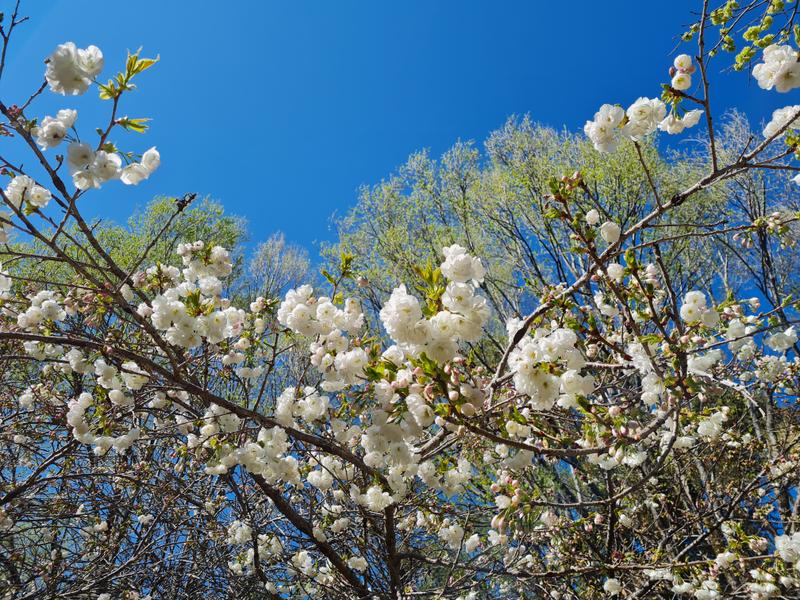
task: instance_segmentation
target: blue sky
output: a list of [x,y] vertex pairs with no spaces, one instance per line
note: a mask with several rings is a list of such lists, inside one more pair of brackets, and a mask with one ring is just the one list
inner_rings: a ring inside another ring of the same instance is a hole
[[[140,151],[156,144],[162,154],[162,167],[154,177],[134,189],[113,183],[85,196],[83,210],[90,215],[121,220],[156,194],[180,195],[191,190],[220,200],[228,211],[247,217],[252,240],[257,242],[277,230],[314,251],[315,241],[335,239],[330,216],[355,204],[359,184],[380,182],[417,149],[428,148],[437,156],[459,138],[482,141],[511,114],[529,113],[536,122],[578,130],[603,102],[628,104],[641,95],[658,96],[678,38],[701,2],[634,3],[623,0],[559,2],[460,0],[387,2],[234,0],[227,2],[140,0],[135,3],[80,0],[26,1],[22,10],[33,19],[18,30],[1,93],[5,102],[22,102],[42,79],[44,59],[58,43],[73,40],[81,47],[96,43],[106,55],[105,77],[123,64],[126,50],[144,46],[144,55],[161,54],[161,63],[140,77],[140,89],[125,99],[121,114],[154,118],[147,136],[123,132],[114,139],[122,149]],[[718,72],[731,61],[725,56],[713,70],[718,110],[734,106],[746,110],[756,124],[777,108],[797,100],[760,89],[743,75]],[[28,116],[51,114],[59,108],[78,108],[78,128],[85,138],[107,119],[108,106],[93,93],[67,99],[48,92]]]

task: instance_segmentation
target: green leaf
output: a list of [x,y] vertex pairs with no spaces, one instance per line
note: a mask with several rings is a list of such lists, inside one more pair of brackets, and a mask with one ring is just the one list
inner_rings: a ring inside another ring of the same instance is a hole
[[109,79],[107,84],[98,84],[99,90],[100,90],[99,95],[100,99],[105,100],[113,99],[119,95],[120,91],[113,80]]
[[[139,58],[138,53],[129,58],[129,64],[128,71],[131,76],[138,74],[150,68],[160,60],[160,55],[153,58]],[[132,58],[134,59],[132,65],[130,63]]]
[[117,124],[121,126],[127,130],[139,133],[144,133],[149,126],[145,124],[151,119],[147,118],[129,118],[127,116],[117,120]]
[[324,278],[332,285],[336,285],[336,280],[332,274],[328,271],[326,269],[322,269],[321,273]]

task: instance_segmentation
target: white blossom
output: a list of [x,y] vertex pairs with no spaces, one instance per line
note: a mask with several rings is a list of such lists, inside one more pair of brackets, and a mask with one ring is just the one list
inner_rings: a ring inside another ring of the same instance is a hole
[[79,49],[71,41],[58,46],[48,59],[45,77],[52,91],[66,95],[77,95],[85,93],[95,77],[103,70],[103,54],[96,46],[90,46],[85,49]]
[[783,93],[800,86],[800,63],[798,63],[798,53],[788,45],[781,45],[773,44],[763,49],[763,62],[756,65],[751,72],[762,89],[770,90],[774,87],[779,92]]

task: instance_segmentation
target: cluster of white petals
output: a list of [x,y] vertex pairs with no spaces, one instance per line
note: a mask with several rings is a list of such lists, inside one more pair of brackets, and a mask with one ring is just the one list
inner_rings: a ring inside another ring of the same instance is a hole
[[46,207],[52,197],[51,192],[46,188],[36,184],[34,180],[26,175],[16,175],[9,183],[4,191],[5,196],[8,200],[15,208],[20,209],[25,201],[32,206],[40,209]]
[[677,134],[682,133],[685,129],[693,127],[698,124],[704,111],[698,109],[694,109],[686,112],[683,116],[679,116],[673,111],[659,124],[658,129],[669,134]]
[[460,342],[474,342],[480,337],[490,314],[485,298],[476,293],[478,285],[483,281],[485,270],[480,260],[469,255],[464,248],[457,244],[444,249],[445,259],[441,266],[441,272],[449,281],[441,298],[442,309],[426,319],[418,299],[409,293],[404,285],[396,287],[380,312],[380,317],[386,331],[402,352],[409,356],[417,357],[423,353],[429,358],[440,363],[445,363],[457,355]]
[[[679,116],[674,107],[667,115],[667,107],[661,99],[640,97],[624,112],[621,107],[609,104],[602,105],[592,120],[585,123],[583,131],[592,142],[596,150],[606,153],[615,151],[622,139],[628,138],[634,141],[640,141],[658,129],[669,134],[677,134],[696,125],[704,111],[696,109]],[[671,86],[675,90],[682,91],[691,87],[691,75],[695,69],[690,56],[683,54],[675,58]]]
[[127,185],[137,185],[141,182],[149,178],[152,173],[160,166],[160,153],[153,147],[143,153],[140,161],[131,163],[122,168],[119,175],[122,182]]
[[628,120],[623,129],[622,134],[635,141],[640,141],[647,135],[653,133],[666,116],[666,107],[663,101],[659,99],[651,99],[644,97],[640,97],[627,109],[626,113]]
[[721,410],[714,413],[707,418],[700,421],[697,427],[697,434],[708,440],[715,440],[721,435],[724,422],[727,420],[727,411]]
[[[155,296],[150,303],[141,303],[136,311],[142,316],[149,318],[156,328],[163,331],[170,343],[188,348],[198,346],[204,340],[214,345],[240,334],[245,324],[246,311],[230,306],[229,302],[221,297],[222,283],[219,278],[230,273],[232,265],[228,251],[219,246],[207,247],[201,241],[179,246],[185,267],[182,271],[176,267],[157,265],[136,276],[135,281],[140,282],[150,280],[162,284],[163,291]],[[226,356],[226,364],[238,364],[245,356],[235,347]]]
[[707,300],[705,294],[699,291],[691,291],[686,293],[680,309],[680,317],[689,324],[700,323],[707,327],[714,327],[719,323],[720,319],[719,313],[714,309],[707,306]]
[[[594,380],[590,375],[581,376],[578,372],[585,364],[585,360],[576,346],[578,338],[573,330],[558,327],[552,331],[542,328],[535,331],[534,336],[526,336],[510,354],[509,365],[512,371],[516,390],[530,397],[530,403],[535,410],[546,410],[552,408],[563,388],[564,394],[574,397],[576,394],[587,395],[593,390]],[[553,368],[557,366],[565,369],[560,376]]]
[[767,337],[765,342],[768,347],[777,352],[784,352],[788,350],[798,342],[798,335],[794,327],[792,326],[781,332],[777,332]]
[[67,312],[61,305],[61,299],[57,292],[47,290],[43,290],[32,296],[29,300],[30,303],[26,310],[22,311],[17,314],[17,322],[18,326],[27,331],[35,332],[50,322],[60,321],[66,318]]
[[0,299],[7,298],[8,294],[12,287],[12,279],[9,275],[8,271],[4,271],[2,263],[0,263]]
[[595,114],[593,120],[586,122],[584,126],[584,132],[592,142],[596,150],[603,152],[614,152],[617,148],[621,140],[621,125],[625,115],[625,111],[619,106],[608,104],[603,104]]
[[345,299],[342,309],[336,306],[331,298],[325,296],[313,297],[313,288],[309,285],[305,285],[288,291],[278,310],[277,317],[279,322],[297,334],[314,337],[309,346],[312,364],[325,376],[322,386],[325,391],[336,391],[357,383],[361,380],[368,358],[366,351],[350,337],[357,334],[363,328],[364,316],[358,302],[352,299]]
[[86,190],[92,188],[100,188],[102,184],[110,180],[120,179],[125,185],[135,185],[148,178],[160,163],[160,156],[155,147],[149,149],[143,155],[141,161],[122,166],[122,157],[115,152],[100,150],[95,151],[89,144],[74,142],[67,147],[67,163],[75,185],[80,190]]
[[47,60],[47,65],[45,77],[52,91],[64,95],[79,95],[85,93],[96,76],[102,71],[104,63],[102,51],[95,46],[91,45],[84,49],[79,49],[72,41],[59,45]]
[[800,562],[800,532],[795,532],[790,535],[786,534],[776,536],[774,540],[775,552],[784,561],[794,564]]
[[782,45],[772,44],[763,50],[763,62],[756,65],[753,69],[752,73],[761,89],[770,90],[774,88],[779,92],[784,93],[800,86],[800,64],[798,60],[798,52],[788,45]]
[[796,125],[800,125],[800,105],[791,105],[773,111],[771,119],[762,131],[765,138],[771,138],[788,126],[791,128]]
[[133,427],[125,433],[117,436],[99,435],[94,432],[90,423],[87,419],[87,412],[95,403],[93,396],[88,393],[83,393],[69,402],[66,418],[67,422],[72,428],[73,437],[79,442],[93,446],[95,454],[101,456],[105,454],[113,447],[117,452],[123,453],[140,438],[140,428]]
[[485,275],[485,269],[480,259],[472,256],[467,253],[466,249],[456,243],[443,249],[445,260],[440,267],[442,274],[451,282],[464,284],[470,282],[476,287],[483,282]]
[[670,84],[673,89],[680,91],[688,90],[692,84],[692,80],[691,76],[695,70],[691,57],[686,54],[681,54],[674,59],[672,72],[674,73]]
[[46,150],[58,146],[66,137],[69,129],[73,127],[77,119],[77,111],[72,109],[63,109],[58,111],[55,117],[47,116],[43,119],[40,124],[31,130],[31,135],[36,137],[37,142],[41,149]]

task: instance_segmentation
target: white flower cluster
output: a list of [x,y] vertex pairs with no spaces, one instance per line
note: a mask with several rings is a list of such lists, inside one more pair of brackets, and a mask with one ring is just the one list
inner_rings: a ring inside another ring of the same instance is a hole
[[686,129],[693,127],[698,124],[703,112],[701,109],[694,109],[686,112],[681,118],[673,111],[659,124],[658,129],[669,134],[677,134],[681,133]]
[[623,135],[635,141],[640,141],[648,134],[653,133],[666,116],[666,105],[659,99],[649,99],[645,97],[638,98],[627,110],[626,113],[628,120],[622,131]]
[[[251,572],[255,556],[255,550],[252,546],[253,532],[250,526],[238,520],[234,520],[228,527],[225,542],[231,546],[248,545],[247,550],[241,553],[237,552],[235,560],[228,561],[228,568],[235,574],[240,576]],[[280,554],[283,549],[278,537],[260,533],[255,540],[258,547],[259,558],[263,561],[269,557]]]
[[52,91],[64,95],[79,95],[85,93],[92,81],[102,70],[104,63],[103,55],[98,47],[91,45],[84,49],[80,49],[71,41],[58,46],[48,59],[45,77]]
[[141,162],[134,162],[122,168],[122,159],[118,153],[101,150],[95,151],[91,146],[85,143],[72,142],[67,149],[67,162],[75,186],[80,190],[86,190],[92,188],[98,188],[108,180],[120,179],[125,185],[135,185],[148,178],[160,165],[160,155],[155,147],[150,148],[142,155]]
[[409,294],[404,284],[395,288],[380,312],[380,317],[386,331],[402,352],[409,356],[417,357],[423,353],[429,358],[443,364],[456,356],[460,341],[473,342],[479,338],[490,314],[485,298],[476,294],[477,285],[483,282],[485,270],[479,259],[469,255],[463,247],[454,245],[444,249],[445,260],[441,267],[442,274],[450,281],[441,299],[443,309],[426,319],[417,298]]
[[796,532],[790,535],[786,534],[775,536],[774,540],[775,552],[783,560],[789,563],[800,563],[800,532]]
[[355,335],[360,331],[364,322],[364,316],[357,301],[352,299],[345,300],[343,309],[338,308],[329,297],[313,297],[313,288],[307,284],[288,291],[278,310],[277,317],[279,322],[298,334],[317,337],[310,343],[311,363],[325,376],[321,387],[326,391],[337,391],[359,383],[363,375],[363,369],[369,360],[364,349],[356,345],[351,345],[351,339],[344,334]]
[[347,563],[348,567],[357,571],[361,572],[365,571],[368,565],[367,561],[364,557],[360,556],[353,556],[348,559]]
[[[220,297],[222,285],[218,278],[228,275],[232,268],[229,253],[221,246],[213,246],[201,259],[194,256],[206,248],[202,242],[181,245],[178,250],[182,257],[186,268],[181,271],[175,267],[158,265],[135,277],[134,282],[138,284],[154,278],[171,286],[155,296],[150,304],[141,303],[136,310],[141,316],[150,318],[155,327],[165,332],[167,340],[172,344],[188,348],[199,346],[204,338],[208,343],[215,344],[241,334],[245,326],[246,312],[231,306],[228,300]],[[247,342],[234,344],[232,350],[222,359],[225,364],[239,363],[246,358],[240,350],[247,346]]]
[[0,531],[7,531],[11,529],[14,525],[14,521],[9,517],[7,513],[4,509],[0,508]]
[[623,358],[624,362],[629,364],[643,375],[647,375],[653,371],[653,365],[649,356],[655,351],[655,346],[651,344],[647,346],[637,341],[631,341],[626,348],[626,352],[629,356],[630,360]]
[[140,430],[134,427],[124,434],[119,436],[96,435],[92,432],[89,424],[86,419],[86,412],[94,403],[94,399],[91,394],[85,392],[69,402],[66,417],[67,422],[72,428],[73,437],[79,442],[94,446],[94,453],[99,456],[106,454],[112,447],[118,452],[123,453],[140,438]]
[[[256,441],[247,442],[240,447],[234,447],[227,443],[216,445],[217,457],[216,464],[211,464],[205,468],[206,474],[215,475],[225,474],[236,465],[240,465],[252,474],[259,475],[273,485],[281,481],[295,485],[302,484],[297,457],[286,454],[289,449],[289,441],[285,430],[280,427],[260,428]],[[217,414],[202,427],[200,439],[192,434],[187,435],[187,445],[194,448],[198,443],[208,444],[208,438],[204,439],[204,435],[210,434],[216,436],[220,433],[231,433],[239,428],[237,416],[227,413],[227,421],[220,422],[220,410]],[[219,430],[214,430],[215,420]]]
[[618,579],[614,578],[607,578],[603,585],[603,589],[610,595],[616,595],[620,593],[623,588],[621,584]]
[[[344,481],[350,480],[354,474],[352,469],[347,467],[343,462],[332,456],[325,455],[315,457],[315,460],[320,463],[321,468],[310,471],[307,476],[308,483],[322,492],[330,490],[333,486],[334,478]],[[344,526],[346,524],[340,522],[337,528]]]
[[[642,390],[641,399],[644,404],[649,405],[655,405],[666,389],[663,381],[655,372],[648,372],[641,380]],[[648,360],[647,362],[649,367],[652,368],[652,363]]]
[[[791,123],[791,127],[800,126],[800,105],[791,105],[773,111],[771,120],[765,127],[762,133],[765,138],[770,138],[783,128]],[[785,135],[785,131],[781,136]]]
[[363,315],[357,307],[356,301],[347,302],[344,310],[337,308],[329,298],[325,297],[316,298],[312,296],[313,288],[309,285],[304,285],[296,289],[289,290],[279,308],[277,315],[279,322],[296,333],[303,335],[319,335],[326,336],[338,329],[353,333],[357,332],[363,324]]
[[375,468],[384,468],[388,469],[387,478],[393,489],[400,495],[406,491],[405,477],[412,477],[417,471],[418,456],[413,450],[411,443],[415,440],[419,430],[413,419],[403,419],[400,423],[388,421],[389,414],[383,410],[375,409],[369,413],[371,424],[364,428],[359,442],[364,451],[364,463]]
[[[639,141],[657,129],[670,134],[680,133],[685,129],[695,126],[699,121],[702,111],[697,109],[689,111],[682,117],[678,117],[674,111],[667,115],[664,103],[658,99],[639,98],[625,113],[621,107],[608,104],[604,104],[596,114],[592,121],[587,121],[583,131],[592,142],[596,150],[603,152],[614,152],[623,138]],[[627,114],[627,122],[623,124]]]
[[239,417],[231,412],[220,406],[213,404],[208,407],[203,416],[203,424],[200,429],[200,435],[197,436],[191,433],[187,435],[187,445],[192,448],[202,445],[205,447],[212,447],[212,441],[222,434],[234,433],[238,431],[241,425],[241,421]]
[[393,504],[394,500],[391,494],[383,490],[378,486],[372,486],[367,489],[366,493],[360,494],[355,486],[351,490],[351,495],[358,503],[374,512],[381,512]]
[[[544,327],[535,331],[534,336],[526,336],[511,353],[509,361],[516,390],[530,397],[532,408],[539,410],[547,410],[553,407],[562,389],[567,396],[588,395],[594,389],[594,381],[591,375],[581,376],[578,372],[586,362],[576,346],[578,338],[573,330],[562,328],[555,328],[552,332]],[[563,365],[566,369],[561,376],[554,373],[554,365]],[[516,329],[516,323],[510,327]]]
[[[693,597],[699,600],[715,600],[722,597],[718,582],[712,579],[706,579],[699,583],[694,589],[691,583],[686,583],[686,592],[693,590]],[[677,593],[682,593],[677,589],[674,585],[673,590]]]
[[[777,381],[786,375],[789,364],[785,356],[775,357],[777,356],[764,356],[758,361],[755,375],[761,382],[772,383]],[[800,359],[796,357],[795,362],[797,363]]]
[[[697,109],[688,111],[680,118],[674,109],[667,115],[666,105],[660,99],[640,97],[625,111],[619,106],[604,104],[595,114],[593,120],[585,122],[584,132],[592,142],[596,150],[607,153],[615,151],[622,139],[627,138],[637,142],[658,129],[669,134],[677,134],[696,125],[700,119],[702,111]],[[691,75],[695,69],[689,56],[684,54],[677,57],[671,70],[673,74],[671,84],[675,90],[683,91],[691,87]]]
[[647,452],[643,450],[638,450],[634,447],[625,447],[611,446],[606,454],[591,455],[588,459],[592,464],[596,464],[605,471],[611,470],[623,464],[633,468],[638,466],[645,462],[647,458]]
[[137,185],[142,181],[148,179],[153,172],[160,166],[160,153],[153,147],[144,152],[139,162],[132,162],[120,170],[120,180],[127,185]]
[[788,327],[785,331],[776,333],[768,337],[765,342],[768,347],[777,352],[784,352],[790,349],[798,340],[798,335],[794,327]]
[[798,60],[798,52],[788,45],[782,45],[772,44],[763,50],[763,62],[756,65],[753,69],[752,73],[761,89],[771,90],[773,87],[779,92],[783,93],[800,86],[800,64]]
[[670,84],[673,89],[680,91],[684,91],[690,88],[692,84],[692,80],[691,76],[695,70],[691,57],[686,54],[681,54],[674,59],[672,73],[672,79]]
[[203,240],[190,243],[179,244],[176,250],[186,268],[183,276],[188,280],[201,280],[208,277],[223,278],[232,273],[232,264],[229,251],[220,246],[213,246],[206,255],[205,251],[207,247]]
[[13,228],[11,221],[11,215],[6,211],[0,211],[0,243],[4,243],[8,242],[10,233]]
[[303,573],[308,576],[312,576],[314,572],[315,568],[314,562],[312,557],[306,550],[302,550],[293,555],[291,560],[292,568],[297,571]]
[[680,317],[689,324],[700,323],[707,327],[714,327],[719,323],[720,317],[718,312],[712,308],[708,308],[705,294],[699,291],[691,291],[686,293],[683,303],[680,309]]
[[693,374],[707,375],[711,368],[724,358],[723,352],[719,349],[713,349],[701,355],[694,354],[689,357],[687,361],[687,370]]
[[700,421],[697,426],[697,434],[709,441],[714,441],[721,435],[724,422],[727,420],[727,407],[723,407],[723,410],[717,411],[707,418]]
[[[69,360],[61,367],[66,374],[70,371],[80,374],[94,372],[97,385],[106,390],[107,396],[113,407],[126,410],[134,405],[133,397],[125,393],[125,389],[132,391],[140,390],[147,382],[149,377],[137,364],[131,361],[123,363],[121,372],[114,366],[109,364],[103,359],[98,359],[92,365],[79,350],[73,349],[64,356]],[[96,436],[90,431],[88,423],[85,418],[86,409],[95,402],[90,394],[83,394],[71,405],[68,421],[73,427],[73,435],[80,442],[94,445],[96,454],[103,455],[112,447],[118,452],[123,452],[140,438],[140,430],[136,427],[131,428],[126,434],[116,437]]]
[[70,109],[63,109],[58,111],[56,117],[46,116],[38,126],[34,127],[31,131],[31,135],[36,137],[38,144],[42,150],[46,150],[58,146],[65,138],[69,129],[73,127],[77,117],[77,111]]
[[438,490],[450,496],[463,493],[467,484],[473,479],[473,465],[465,457],[460,457],[458,461],[455,469],[451,469],[443,474],[436,473],[436,465],[431,461],[427,461],[418,466],[417,473],[419,477],[429,488]]
[[410,392],[405,399],[406,405],[411,415],[418,426],[423,428],[428,427],[435,421],[435,414],[430,404],[418,393]]
[[593,120],[586,122],[584,126],[584,132],[592,142],[596,150],[602,152],[614,152],[617,148],[622,138],[620,126],[625,116],[625,111],[619,106],[608,104],[603,104],[595,114]]
[[298,417],[310,424],[327,417],[330,402],[328,396],[321,396],[314,387],[306,387],[301,390],[296,388],[286,388],[276,401],[275,406],[275,419],[282,425],[288,427],[296,426],[294,419]]
[[485,269],[480,259],[472,256],[467,253],[466,249],[457,244],[443,248],[443,253],[445,260],[440,266],[442,274],[449,280],[456,283],[467,283],[471,281],[476,287],[483,282],[485,275]]
[[167,340],[172,344],[188,348],[195,347],[201,344],[203,337],[211,344],[217,344],[226,339],[236,335],[241,331],[244,319],[244,312],[231,306],[223,310],[215,310],[209,314],[203,314],[196,316],[190,315],[185,304],[180,299],[181,290],[177,288],[172,288],[161,295],[153,299],[151,320],[155,326],[165,332]]
[[12,280],[8,272],[3,270],[2,262],[0,265],[0,299],[8,298],[8,294],[12,288]]
[[621,229],[619,225],[612,221],[605,221],[600,227],[600,234],[604,241],[605,241],[609,244],[613,244],[618,241],[621,234]]
[[750,317],[734,318],[729,322],[724,335],[725,339],[729,340],[728,347],[731,352],[736,354],[740,360],[745,360],[753,355],[755,348],[752,338],[750,337],[757,329],[754,323],[756,318]]
[[42,208],[46,207],[52,196],[49,190],[41,186],[37,185],[33,179],[25,175],[17,175],[8,184],[4,192],[7,199],[15,208],[21,209],[23,201],[27,201],[31,206],[38,208]]
[[67,311],[61,306],[59,296],[55,291],[43,290],[34,295],[30,300],[30,305],[24,312],[20,312],[17,316],[17,324],[25,330],[35,332],[42,326],[49,322],[61,321],[67,317]]
[[749,574],[754,580],[748,583],[747,588],[754,600],[766,600],[780,594],[780,589],[776,584],[774,575],[759,568],[749,570]]
[[252,530],[250,526],[238,520],[234,520],[228,527],[227,531],[226,544],[235,545],[249,543],[252,539]]
[[[123,157],[105,147],[96,150],[86,143],[74,142],[67,147],[67,164],[75,186],[79,190],[98,188],[106,181],[120,179],[125,185],[135,185],[148,178],[160,166],[160,155],[154,147],[144,152],[139,162],[131,162],[123,167]],[[103,67],[103,54],[95,45],[81,50],[71,42],[59,45],[47,61],[46,79],[52,91],[66,95],[76,95],[84,93]],[[58,146],[67,136],[68,129],[73,128],[77,117],[77,111],[70,109],[59,110],[55,117],[48,116],[30,131],[43,151]]]
[[456,550],[460,548],[465,532],[463,528],[457,523],[451,523],[449,518],[444,519],[441,527],[438,533],[439,538],[448,545],[451,549]]

